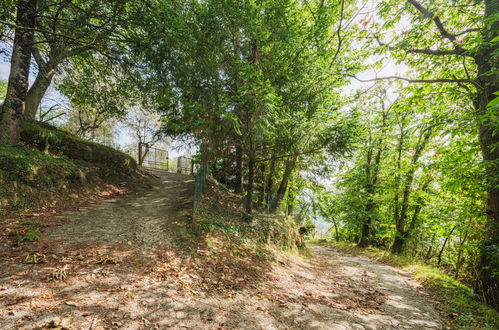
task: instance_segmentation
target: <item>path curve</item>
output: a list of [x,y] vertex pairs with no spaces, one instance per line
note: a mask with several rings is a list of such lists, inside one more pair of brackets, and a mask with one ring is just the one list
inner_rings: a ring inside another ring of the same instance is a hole
[[417,283],[411,279],[400,274],[395,268],[374,262],[362,257],[348,255],[333,249],[319,246],[310,246],[316,258],[321,263],[326,263],[327,267],[336,268],[340,265],[340,273],[351,278],[355,282],[362,282],[366,285],[378,290],[384,294],[386,299],[379,308],[381,312],[359,316],[363,322],[361,322],[366,329],[445,329],[444,323],[426,295],[416,289]]

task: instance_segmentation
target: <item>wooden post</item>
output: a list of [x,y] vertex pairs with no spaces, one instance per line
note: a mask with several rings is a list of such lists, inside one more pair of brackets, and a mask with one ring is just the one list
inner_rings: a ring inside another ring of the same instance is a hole
[[138,165],[141,166],[143,161],[142,158],[142,145],[140,141],[138,144]]

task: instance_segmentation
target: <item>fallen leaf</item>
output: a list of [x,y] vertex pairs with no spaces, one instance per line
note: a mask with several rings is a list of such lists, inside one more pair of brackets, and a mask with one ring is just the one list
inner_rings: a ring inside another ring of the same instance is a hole
[[76,308],[80,307],[79,304],[75,303],[77,302],[71,301],[65,301],[65,304],[69,306],[78,307]]

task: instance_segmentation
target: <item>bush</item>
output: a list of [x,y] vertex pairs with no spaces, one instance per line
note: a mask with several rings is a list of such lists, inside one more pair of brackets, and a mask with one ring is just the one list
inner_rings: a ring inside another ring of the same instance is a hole
[[307,236],[311,234],[316,228],[315,224],[312,221],[308,220],[307,220],[304,225],[299,228],[299,233],[302,235]]

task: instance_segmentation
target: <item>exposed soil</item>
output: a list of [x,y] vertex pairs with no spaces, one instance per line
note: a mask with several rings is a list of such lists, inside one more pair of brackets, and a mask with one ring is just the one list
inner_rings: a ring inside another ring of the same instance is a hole
[[0,329],[60,328],[89,329],[117,328],[124,329],[206,328],[287,329],[445,329],[443,322],[425,296],[415,288],[416,284],[393,268],[323,247],[313,246],[311,258],[281,256],[272,266],[263,261],[252,268],[231,268],[190,232],[193,178],[185,175],[162,173],[151,189],[132,196],[110,200],[56,217],[40,242],[15,246],[4,241],[0,257]]
[[65,213],[60,217],[72,220],[63,226],[58,227],[46,234],[46,239],[62,241],[58,251],[64,251],[66,246],[78,243],[100,242],[113,243],[120,243],[148,248],[169,248],[182,249],[189,246],[185,241],[187,234],[186,228],[191,217],[192,200],[194,185],[194,178],[187,175],[155,171],[161,175],[160,179],[154,181],[151,189],[144,191],[140,191],[137,195],[126,198],[115,198],[106,200],[100,205],[81,208],[77,211]]

